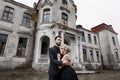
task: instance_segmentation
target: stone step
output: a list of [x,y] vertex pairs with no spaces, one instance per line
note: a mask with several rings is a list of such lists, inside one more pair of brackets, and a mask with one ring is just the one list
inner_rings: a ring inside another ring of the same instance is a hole
[[92,74],[101,73],[98,71],[92,71],[86,70],[82,70],[80,71],[76,71],[77,74]]
[[41,58],[40,60],[39,58],[39,63],[48,63],[48,59],[46,58]]
[[48,56],[46,55],[41,55],[41,58],[48,58]]

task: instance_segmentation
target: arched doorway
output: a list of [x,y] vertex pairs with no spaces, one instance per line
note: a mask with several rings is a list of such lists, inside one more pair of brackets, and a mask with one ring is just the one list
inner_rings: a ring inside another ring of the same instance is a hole
[[50,40],[48,36],[44,36],[42,37],[41,48],[41,58],[47,58],[48,57],[47,54],[48,56],[48,51]]

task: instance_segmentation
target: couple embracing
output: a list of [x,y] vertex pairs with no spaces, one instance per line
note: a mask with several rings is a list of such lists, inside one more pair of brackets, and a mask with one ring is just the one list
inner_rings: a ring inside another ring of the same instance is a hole
[[75,71],[71,66],[72,66],[71,59],[68,53],[70,52],[70,50],[69,46],[64,44],[62,45],[61,46],[61,41],[62,41],[60,36],[56,36],[55,39],[55,45],[53,47],[49,48],[49,52],[50,64],[48,74],[49,72],[49,80],[78,80],[77,75]]

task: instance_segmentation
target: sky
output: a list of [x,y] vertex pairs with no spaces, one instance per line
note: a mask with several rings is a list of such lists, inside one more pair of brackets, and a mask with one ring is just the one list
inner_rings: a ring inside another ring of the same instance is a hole
[[[77,18],[76,25],[80,24],[81,25],[85,28],[90,30],[90,28],[91,28],[98,25],[102,23],[105,23],[109,25],[112,25],[114,29],[118,34],[119,44],[120,42],[120,0],[72,0],[76,3],[74,4],[77,5]],[[34,2],[38,2],[38,0],[15,0],[17,1],[24,4],[29,6],[32,7]]]

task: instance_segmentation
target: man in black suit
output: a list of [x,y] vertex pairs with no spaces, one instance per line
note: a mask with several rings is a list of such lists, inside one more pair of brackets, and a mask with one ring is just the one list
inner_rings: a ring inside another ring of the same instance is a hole
[[56,36],[55,39],[55,45],[53,47],[49,48],[49,52],[50,64],[48,74],[49,72],[49,80],[61,80],[61,69],[58,68],[58,66],[65,65],[69,65],[67,66],[71,65],[71,63],[67,61],[61,62],[63,61],[58,61],[57,58],[57,54],[61,52],[60,51],[59,46],[61,45],[61,41],[62,41],[60,36]]

